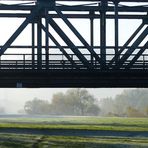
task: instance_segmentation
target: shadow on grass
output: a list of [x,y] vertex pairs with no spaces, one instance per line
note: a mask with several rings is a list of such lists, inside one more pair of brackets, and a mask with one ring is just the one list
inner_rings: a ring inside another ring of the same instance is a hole
[[139,146],[135,145],[121,144],[101,144],[87,143],[72,143],[74,144],[70,143],[58,143],[60,144],[56,144],[51,147],[54,148],[147,148],[147,146],[143,146],[141,145],[142,146],[138,145]]
[[15,142],[9,141],[3,141],[5,142],[0,142],[0,148],[31,148],[31,145],[27,143],[16,142],[14,141]]
[[21,142],[9,141],[0,142],[0,148],[49,148],[47,147],[54,148],[147,148],[147,146],[137,145],[121,144],[108,144],[92,143],[81,143],[65,142],[59,142],[53,141],[55,142],[49,141],[44,141],[44,137],[41,137],[41,139],[39,139],[33,143],[29,143],[25,142],[27,143],[22,142],[21,144]]

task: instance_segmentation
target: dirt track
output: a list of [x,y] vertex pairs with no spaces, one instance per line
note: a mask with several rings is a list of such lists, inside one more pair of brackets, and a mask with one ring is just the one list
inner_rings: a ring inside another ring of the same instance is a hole
[[113,136],[130,137],[148,137],[148,132],[142,131],[138,132],[132,131],[129,132],[125,131],[111,131],[95,130],[79,130],[63,129],[56,130],[52,129],[27,129],[11,128],[2,128],[4,129],[0,129],[0,133],[6,133],[23,134],[28,134],[41,135],[58,136],[83,136],[87,137],[92,136],[90,137],[95,136]]

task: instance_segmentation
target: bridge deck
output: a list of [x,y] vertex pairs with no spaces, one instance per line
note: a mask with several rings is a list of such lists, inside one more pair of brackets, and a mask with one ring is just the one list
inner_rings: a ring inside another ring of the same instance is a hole
[[123,70],[105,71],[99,70],[95,71],[95,70],[90,71],[86,70],[40,70],[42,71],[34,70],[0,70],[0,87],[8,88],[11,87],[11,88],[20,87],[36,88],[37,87],[53,87],[57,88],[62,87],[86,87],[88,88],[95,87],[93,88],[108,87],[148,87],[148,71],[142,70],[135,70],[127,71]]

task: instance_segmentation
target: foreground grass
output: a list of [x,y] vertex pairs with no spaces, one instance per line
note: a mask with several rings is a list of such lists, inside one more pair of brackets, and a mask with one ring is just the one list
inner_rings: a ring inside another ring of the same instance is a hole
[[138,138],[112,137],[81,137],[65,136],[67,137],[61,136],[41,136],[28,135],[4,134],[0,134],[0,147],[3,148],[7,147],[7,148],[11,147],[11,148],[15,147],[16,148],[42,148],[46,147],[59,148],[98,148],[113,148],[121,148],[125,147],[132,148],[146,148],[148,145],[148,140],[145,138]]
[[[126,148],[124,147],[131,148],[147,148],[148,146],[148,137],[119,137],[115,135],[116,136],[90,136],[85,137],[83,136],[80,137],[76,136],[49,136],[41,135],[17,134],[12,134],[0,133],[0,148],[44,148],[48,147],[55,148]],[[3,128],[7,129],[8,128],[20,128],[25,129],[23,128],[36,129],[64,129],[87,130],[97,130],[120,131],[147,131],[148,133],[148,118],[110,118],[88,117],[74,117],[56,118],[52,117],[54,118],[6,118],[0,119],[0,129]]]
[[67,117],[63,118],[21,118],[15,119],[17,118],[9,119],[0,119],[0,128],[22,128],[41,129],[70,129],[89,130],[102,130],[121,131],[148,131],[148,118],[108,118],[90,117]]

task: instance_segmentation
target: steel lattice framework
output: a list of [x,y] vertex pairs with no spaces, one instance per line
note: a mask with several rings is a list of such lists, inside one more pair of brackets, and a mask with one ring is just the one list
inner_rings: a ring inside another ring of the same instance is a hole
[[[0,27],[1,25],[0,36],[0,87],[148,87],[148,6],[148,0],[0,0]],[[123,28],[120,27],[121,22],[128,20],[137,20],[139,25],[130,35],[122,45],[121,42],[123,35],[121,33]],[[21,21],[19,26],[8,36],[6,40],[2,42],[4,36],[13,26],[12,20],[16,19]],[[22,35],[25,30],[28,32],[22,37],[20,42],[17,43],[17,39]],[[110,33],[109,25],[112,28],[111,41],[107,39]],[[7,20],[7,27],[2,28],[1,23]],[[112,22],[112,24],[106,24]]]

